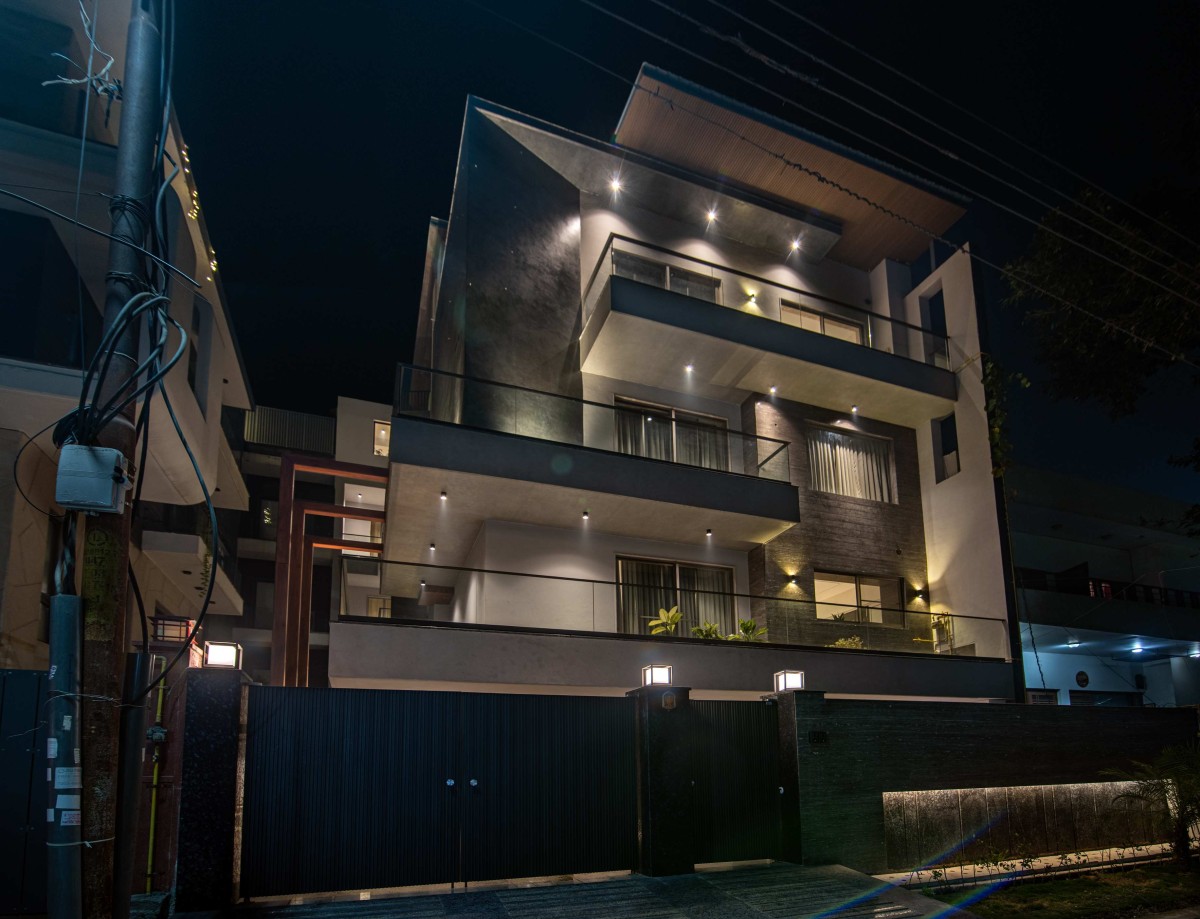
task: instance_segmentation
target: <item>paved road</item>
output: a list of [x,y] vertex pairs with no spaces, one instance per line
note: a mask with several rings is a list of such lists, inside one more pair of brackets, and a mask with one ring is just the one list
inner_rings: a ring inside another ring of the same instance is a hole
[[236,919],[835,919],[902,919],[951,915],[970,918],[968,914],[904,890],[884,885],[869,876],[838,866],[808,868],[778,864],[663,878],[629,877],[606,881],[386,899],[317,903],[294,906],[253,907],[236,910]]

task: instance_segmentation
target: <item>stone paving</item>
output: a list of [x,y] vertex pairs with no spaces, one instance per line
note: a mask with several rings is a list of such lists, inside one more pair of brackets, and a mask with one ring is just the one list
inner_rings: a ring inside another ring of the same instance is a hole
[[462,893],[405,896],[365,901],[328,901],[286,906],[258,905],[240,908],[233,914],[240,919],[480,919],[835,919],[898,919],[952,915],[969,919],[969,914],[840,866],[806,867],[779,863],[663,878],[632,875],[603,881],[468,891]]

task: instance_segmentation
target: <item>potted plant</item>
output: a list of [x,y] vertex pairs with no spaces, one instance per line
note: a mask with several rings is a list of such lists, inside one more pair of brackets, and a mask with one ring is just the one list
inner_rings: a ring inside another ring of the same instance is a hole
[[677,605],[668,610],[660,608],[658,618],[647,617],[652,635],[657,635],[661,634],[674,635],[682,619],[682,615]]
[[757,623],[754,619],[740,619],[738,623],[738,631],[728,636],[728,640],[734,641],[755,642],[765,641],[767,633],[766,627],[759,627]]
[[705,622],[700,625],[692,627],[690,631],[693,637],[704,639],[722,640],[724,637],[718,624],[710,622]]

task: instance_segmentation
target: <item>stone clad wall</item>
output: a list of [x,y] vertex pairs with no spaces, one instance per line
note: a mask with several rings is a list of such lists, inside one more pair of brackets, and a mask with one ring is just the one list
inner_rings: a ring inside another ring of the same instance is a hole
[[[798,807],[785,809],[784,858],[813,864],[838,863],[874,873],[888,869],[883,793],[943,789],[996,789],[1004,787],[1106,782],[1106,769],[1127,767],[1133,760],[1152,760],[1164,747],[1193,740],[1197,732],[1196,712],[1187,709],[1093,708],[999,704],[902,702],[826,699],[822,693],[803,692],[781,696],[781,765],[785,796],[794,796]],[[968,797],[964,805],[968,823],[981,823],[971,811],[976,802]],[[1016,820],[1033,804],[1019,801]],[[1081,825],[1083,842],[1089,838],[1086,825]]]

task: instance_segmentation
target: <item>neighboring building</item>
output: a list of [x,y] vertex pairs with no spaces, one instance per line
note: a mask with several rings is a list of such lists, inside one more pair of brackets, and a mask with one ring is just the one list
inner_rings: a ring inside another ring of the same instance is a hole
[[[974,700],[1015,699],[1022,686],[984,411],[979,314],[970,256],[962,251],[929,271],[927,236],[736,139],[745,134],[941,234],[965,213],[954,194],[663,72],[644,66],[610,145],[476,99],[468,103],[449,221],[431,221],[414,363],[399,369],[385,500],[381,573],[330,624],[328,679],[332,686],[617,694],[637,683],[645,664],[664,663],[700,697],[753,698],[769,690],[775,670],[804,670],[810,687],[838,696]],[[274,682],[307,684],[304,566],[290,565],[288,596],[277,596]],[[682,616],[673,639],[650,635],[649,619],[676,606]],[[766,629],[763,642],[691,639],[692,628],[722,636]]]
[[[41,669],[47,665],[47,598],[58,533],[53,511],[55,450],[45,429],[78,403],[83,368],[98,345],[109,242],[9,197],[0,197],[0,359],[0,516],[0,668]],[[89,54],[77,4],[60,0],[18,0],[0,9],[0,169],[8,186],[62,211],[72,211],[77,178],[81,184],[79,220],[106,229],[116,154],[119,102],[109,113],[103,99],[93,96],[86,126],[83,119],[85,94],[81,86],[41,85],[68,67],[54,53],[85,62]],[[164,380],[172,402],[222,518],[247,507],[247,491],[222,424],[225,410],[250,408],[251,398],[184,143],[173,119],[165,149],[182,167],[165,198],[173,263],[202,283],[198,291],[172,281],[170,312],[191,334],[189,353]],[[132,561],[147,609],[164,638],[198,616],[207,568],[216,581],[208,618],[242,615],[242,601],[230,555],[221,566],[209,563],[208,526],[202,491],[160,398],[153,402],[141,516],[135,525]],[[122,74],[127,18],[101,16],[96,43],[115,58],[113,76]],[[139,640],[135,614],[129,618],[131,638]],[[19,495],[9,469],[30,500]],[[81,175],[81,135],[86,138]]]
[[1007,476],[1009,508],[1028,701],[1050,704],[1183,706],[1200,705],[1200,539],[1189,537],[1182,522],[1189,505],[1160,496],[1092,482],[1071,476],[1020,467]]

